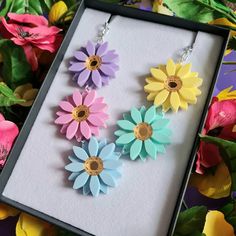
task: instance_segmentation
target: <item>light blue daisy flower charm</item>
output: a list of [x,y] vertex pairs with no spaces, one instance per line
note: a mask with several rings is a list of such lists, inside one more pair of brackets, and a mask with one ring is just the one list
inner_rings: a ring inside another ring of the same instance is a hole
[[117,180],[121,175],[119,170],[122,164],[123,163],[119,160],[120,156],[120,153],[115,152],[116,145],[113,143],[107,144],[105,139],[99,142],[95,137],[91,137],[89,141],[83,143],[82,147],[74,146],[73,149],[74,155],[69,157],[71,163],[65,166],[65,169],[73,173],[67,179],[74,181],[73,188],[76,189],[82,189],[83,194],[86,195],[90,194],[93,196],[98,196],[100,192],[105,193],[105,195],[108,191],[108,187],[115,187],[117,183]]
[[119,130],[115,131],[115,135],[118,136],[116,143],[118,146],[122,146],[125,154],[128,154],[131,160],[135,160],[139,157],[144,161],[149,155],[154,161],[157,157],[157,153],[165,153],[165,146],[170,143],[171,130],[167,128],[169,123],[169,119],[164,118],[163,112],[157,112],[156,106],[152,106],[147,109],[144,106],[140,109],[132,108],[130,113],[123,115],[124,120],[119,120],[117,123],[120,128]]

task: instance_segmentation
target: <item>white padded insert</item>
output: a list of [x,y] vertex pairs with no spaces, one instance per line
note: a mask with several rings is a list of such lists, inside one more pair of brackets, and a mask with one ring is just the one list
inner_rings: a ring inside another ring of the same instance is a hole
[[[111,190],[108,195],[101,195],[96,198],[85,196],[72,189],[72,183],[67,180],[69,173],[63,169],[68,162],[67,157],[71,152],[73,143],[69,141],[59,133],[59,127],[54,124],[58,103],[76,89],[76,84],[72,81],[72,77],[67,68],[74,51],[85,45],[88,40],[94,40],[100,27],[109,18],[110,14],[90,9],[86,9],[70,43],[66,53],[39,113],[4,191],[3,196],[23,204],[81,229],[100,236],[132,236],[143,235],[147,236],[166,235],[186,166],[203,109],[215,69],[223,39],[213,34],[198,32],[194,49],[189,61],[193,63],[193,71],[197,71],[203,79],[202,94],[198,99],[197,105],[191,106],[187,112],[181,111],[176,114],[168,113],[167,117],[171,119],[170,127],[173,131],[172,144],[168,146],[166,155],[159,155],[156,161],[149,159],[145,164],[141,161],[130,161],[124,157],[123,174],[117,187]],[[122,118],[122,113],[129,111],[134,106],[151,105],[146,102],[144,90],[145,78],[149,73],[151,67],[166,63],[167,59],[175,58],[179,50],[191,44],[196,33],[186,30],[154,23],[119,16],[115,16],[111,21],[110,30],[105,38],[109,43],[109,48],[117,50],[120,57],[120,69],[115,79],[108,85],[97,92],[103,96],[108,104],[110,117],[107,129],[101,132],[101,137],[106,137],[110,141],[116,140],[113,134],[116,127],[116,121]]]

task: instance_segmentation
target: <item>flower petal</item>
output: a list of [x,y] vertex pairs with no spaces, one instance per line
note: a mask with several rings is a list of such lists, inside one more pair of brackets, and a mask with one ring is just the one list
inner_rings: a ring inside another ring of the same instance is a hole
[[97,156],[98,152],[98,148],[99,148],[97,139],[93,137],[91,137],[89,141],[88,148],[88,149],[90,156]]
[[95,55],[95,48],[94,44],[90,41],[88,41],[86,47],[86,51],[87,51],[89,56]]
[[186,64],[182,66],[179,70],[177,74],[177,76],[181,78],[186,76],[190,73],[192,64],[190,63],[188,64]]
[[74,153],[76,156],[77,157],[81,160],[86,161],[84,160],[88,159],[88,155],[85,150],[80,147],[76,146],[73,146],[73,149]]
[[72,163],[71,163],[65,166],[65,169],[72,172],[78,172],[84,169],[84,164],[79,162],[74,162]]
[[156,158],[157,153],[155,145],[150,139],[148,139],[144,141],[144,144],[146,152],[150,155],[151,158],[155,160]]
[[80,90],[75,90],[73,93],[72,98],[73,96],[73,100],[76,106],[78,106],[82,104],[82,96],[80,92],[78,91]]
[[119,127],[125,130],[131,131],[132,130],[135,128],[135,125],[131,122],[127,120],[118,120],[117,123]]
[[170,143],[170,139],[169,136],[168,136],[160,131],[154,131],[151,137],[153,139],[159,143],[164,144],[168,144]]
[[76,62],[78,63],[73,63],[69,68],[69,70],[73,72],[77,72],[81,71],[85,69],[85,63],[83,62]]
[[108,189],[107,185],[105,185],[101,183],[100,184],[100,189],[103,193],[107,194],[108,193]]
[[66,124],[72,121],[73,118],[71,114],[68,114],[60,116],[55,120],[56,125],[57,124]]
[[135,107],[134,106],[131,110],[131,116],[134,122],[137,124],[142,122],[142,117],[140,111]]
[[113,143],[111,143],[102,148],[101,152],[99,153],[99,157],[104,160],[110,157],[114,151],[115,149],[115,144]]
[[174,91],[176,92],[171,92],[170,95],[170,104],[173,111],[176,112],[178,111],[180,104],[180,100],[178,92]]
[[121,136],[116,140],[116,144],[121,145],[127,144],[134,140],[135,138],[134,133],[128,133],[124,134]]
[[167,76],[162,70],[155,68],[151,68],[151,73],[154,78],[160,81],[162,81],[166,80]]
[[116,185],[115,179],[109,174],[110,173],[106,171],[102,171],[99,175],[104,183],[109,186],[113,187],[117,186]]
[[186,88],[184,88],[182,87],[179,91],[179,93],[183,99],[187,101],[189,103],[196,104],[197,100],[197,99],[195,95],[190,89]]
[[180,106],[183,110],[187,110],[188,108],[188,104],[184,99],[180,97]]
[[80,173],[81,172],[73,172],[73,174],[72,172],[68,178],[68,180],[73,181],[75,180]]
[[168,96],[167,98],[163,104],[162,103],[162,108],[163,112],[167,112],[171,107],[170,105],[170,101],[168,100],[170,100]]
[[175,75],[176,67],[176,66],[172,59],[170,59],[167,61],[166,70],[168,75],[171,76]]
[[159,91],[163,89],[164,89],[164,84],[159,82],[152,82],[152,83],[145,85],[144,88],[145,92],[150,92],[148,93],[153,92]]
[[201,78],[195,77],[189,77],[185,78],[181,78],[183,85],[183,86],[188,88],[197,87],[201,86],[203,81]]
[[103,162],[103,164],[104,168],[109,169],[116,169],[120,167],[121,165],[122,167],[122,162],[117,160],[107,160]]
[[70,140],[74,137],[78,129],[79,125],[79,124],[78,122],[74,120],[75,121],[71,122],[67,128],[66,134],[66,138]]
[[74,107],[72,106],[73,105],[66,101],[61,101],[59,104],[59,105],[63,110],[68,112],[72,112],[72,111]]
[[169,91],[168,91],[165,89],[161,91],[156,95],[154,102],[155,105],[158,106],[162,105],[166,100],[169,94]]
[[106,51],[108,47],[108,42],[106,42],[102,44],[98,47],[96,54],[97,55],[101,56],[104,55],[104,54]]
[[105,75],[114,77],[115,76],[115,72],[113,71],[112,67],[106,64],[102,64],[100,68],[100,69]]
[[108,53],[103,56],[102,57],[102,62],[107,63],[111,63],[114,59],[118,58],[118,55],[113,53]]
[[106,107],[107,109],[107,104],[103,103],[96,103],[92,104],[89,108],[90,112],[96,112],[94,113],[99,112],[100,112],[104,110]]
[[100,127],[105,125],[104,124],[104,123],[102,119],[100,119],[98,115],[95,115],[91,114],[87,119],[92,125]]
[[125,132],[127,131],[122,130],[118,130],[113,133],[117,136],[120,136],[127,133]]
[[98,70],[93,70],[92,73],[92,79],[93,83],[97,86],[95,87],[101,88],[102,86],[102,79],[100,73],[99,74]]
[[157,152],[162,153],[166,153],[166,152],[165,148],[163,144],[155,144],[156,148],[157,148]]
[[87,122],[85,121],[81,121],[80,124],[80,130],[83,136],[87,139],[89,139],[91,136],[91,130]]
[[130,149],[130,156],[131,160],[135,160],[139,155],[142,149],[142,146],[143,142],[141,140],[137,139],[133,142],[133,143]]
[[168,119],[158,119],[154,121],[151,125],[154,130],[158,130],[164,128],[165,127],[169,124],[170,120]]
[[83,104],[87,106],[90,106],[94,101],[96,97],[96,92],[97,91],[93,90],[89,92],[88,93],[84,99],[84,100]]
[[155,98],[157,94],[156,92],[151,92],[153,93],[149,93],[149,95],[147,97],[147,101],[153,101]]
[[86,173],[88,172],[84,172],[82,173],[76,178],[74,182],[73,189],[78,189],[84,186],[86,183],[89,177],[90,176]]
[[98,196],[98,195],[100,191],[100,182],[98,176],[91,176],[90,181],[89,187],[90,187],[91,192],[93,196]]
[[89,78],[91,72],[89,72],[91,71],[86,69],[80,73],[77,80],[77,84],[81,87],[83,87]]
[[83,187],[83,195],[88,195],[90,192],[90,184],[88,180],[87,182]]
[[88,57],[84,52],[80,51],[76,51],[74,54],[75,58],[79,60],[80,61],[81,61],[85,62]]
[[155,106],[151,106],[146,112],[144,118],[144,122],[148,123],[149,124],[152,122],[156,115],[156,108]]

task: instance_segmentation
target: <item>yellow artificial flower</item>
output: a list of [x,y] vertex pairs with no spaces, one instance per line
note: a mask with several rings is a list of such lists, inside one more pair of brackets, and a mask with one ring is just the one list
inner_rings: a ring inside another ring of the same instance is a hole
[[196,104],[197,100],[197,96],[201,95],[201,91],[197,88],[202,84],[202,79],[198,77],[198,73],[194,72],[191,72],[191,63],[183,65],[181,64],[175,64],[172,59],[169,59],[166,66],[160,66],[157,68],[151,68],[151,73],[152,77],[145,78],[147,83],[144,88],[145,92],[150,93],[147,97],[147,101],[154,101],[154,105],[158,106],[162,106],[164,113],[170,109],[176,112],[181,108],[187,110],[189,104]]
[[231,190],[231,177],[228,169],[224,162],[221,162],[217,167],[215,173],[213,174],[208,174],[202,175],[195,173],[190,177],[190,180],[189,185],[197,188],[200,193],[210,198],[217,199],[230,196]]
[[39,219],[29,215],[25,213],[21,213],[21,214],[17,223],[16,228],[16,236],[55,236],[56,234],[56,232],[54,226],[50,225],[50,224],[43,221]]
[[168,9],[167,7],[163,6],[163,1],[161,0],[154,0],[152,10],[154,12],[156,12],[160,14],[168,15],[173,16],[173,12]]
[[230,224],[225,220],[224,215],[222,212],[215,210],[213,211],[209,211],[206,216],[206,219],[204,227],[203,232],[206,236],[235,236],[234,231],[234,230],[231,224]]
[[19,211],[11,207],[4,204],[0,203],[0,220],[3,220],[10,216],[15,216],[20,213],[19,212]]
[[[231,37],[236,36],[236,31],[235,31],[236,29],[236,24],[235,24],[231,22],[226,18],[219,18],[214,20],[210,22],[209,23],[209,24],[214,25],[221,26],[225,26],[230,27],[234,29],[235,29],[235,30],[231,30],[230,33],[230,35]],[[225,56],[231,53],[232,51],[232,49],[227,49],[225,52]]]
[[232,86],[229,87],[225,89],[218,93],[216,97],[217,97],[219,101],[225,100],[236,99],[236,90],[231,91],[231,89],[234,87]]
[[37,95],[38,91],[38,89],[33,88],[31,84],[30,83],[26,83],[28,84],[21,85],[17,87],[14,91],[15,96],[20,99],[24,99],[26,101],[22,103],[19,103],[19,105],[26,107],[32,106],[33,103]]
[[[68,8],[64,1],[59,1],[54,4],[53,5],[50,10],[48,17],[49,21],[51,24],[55,24],[68,10]],[[72,17],[65,17],[65,21],[72,19]]]

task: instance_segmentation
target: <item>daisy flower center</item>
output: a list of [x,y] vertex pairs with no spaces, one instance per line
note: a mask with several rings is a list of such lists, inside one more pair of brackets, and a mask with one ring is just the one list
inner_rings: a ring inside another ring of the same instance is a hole
[[72,115],[73,119],[77,121],[78,122],[79,122],[83,121],[87,119],[89,115],[90,114],[89,109],[88,107],[84,105],[79,105],[81,106],[75,107],[72,111]]
[[164,85],[167,90],[171,92],[176,91],[178,91],[182,86],[182,82],[180,78],[176,76],[171,76],[167,78]]
[[152,135],[152,128],[148,123],[142,122],[144,123],[139,123],[134,129],[134,133],[136,138],[143,141],[149,139]]
[[90,56],[86,59],[85,64],[87,69],[90,70],[95,70],[99,69],[102,63],[102,61],[101,57],[100,57],[96,55],[91,55],[93,56]]
[[102,162],[101,158],[97,157],[89,157],[85,162],[84,164],[84,168],[86,172],[90,175],[95,176],[99,175],[103,170],[103,160]]

